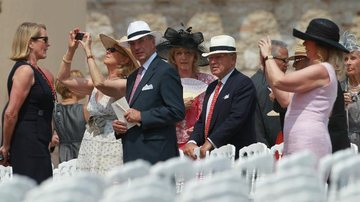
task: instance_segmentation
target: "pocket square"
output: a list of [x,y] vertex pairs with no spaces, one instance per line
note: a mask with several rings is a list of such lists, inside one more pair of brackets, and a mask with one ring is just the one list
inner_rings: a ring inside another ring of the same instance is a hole
[[229,94],[228,94],[224,96],[223,99],[228,99],[229,98]]
[[147,83],[142,89],[142,91],[150,90],[153,89],[153,85],[151,84],[148,85]]

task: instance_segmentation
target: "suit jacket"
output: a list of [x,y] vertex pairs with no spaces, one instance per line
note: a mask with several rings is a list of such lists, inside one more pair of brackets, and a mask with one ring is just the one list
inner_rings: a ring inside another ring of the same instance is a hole
[[[155,57],[144,74],[133,96],[132,102],[129,103],[130,107],[140,111],[141,113],[141,126],[134,126],[126,132],[122,138],[123,147],[124,163],[138,159],[146,160],[153,164],[159,161],[164,161],[168,159],[179,155],[176,137],[176,122],[184,119],[185,113],[185,109],[183,99],[183,93],[180,78],[176,70],[158,57]],[[126,99],[129,100],[132,89],[135,82],[138,71],[134,71],[127,79]]]
[[[231,74],[221,90],[215,105],[209,129],[208,137],[217,148],[227,144],[233,144],[236,148],[236,158],[238,158],[238,149],[256,142],[254,120],[254,116],[256,101],[256,91],[251,79],[241,73],[235,69]],[[218,79],[209,85],[206,91],[201,114],[199,119],[196,123],[192,134],[190,140],[194,140],[199,146],[204,144],[205,140],[204,131],[206,119],[206,112],[208,101],[218,82]]]
[[338,82],[338,86],[337,95],[332,111],[331,115],[329,118],[328,128],[332,145],[332,151],[333,153],[340,150],[345,149],[350,147],[350,141],[348,135],[348,131],[347,118],[345,108],[343,92],[341,87],[340,82]]
[[265,78],[264,72],[260,68],[251,78],[255,86],[257,93],[257,103],[255,115],[255,129],[258,142],[263,142],[269,147],[273,146],[277,137],[278,133],[282,130],[281,126],[281,122],[279,116],[267,116],[268,112],[272,111],[274,107],[274,102],[270,101],[269,95],[270,91],[267,88],[268,85]]

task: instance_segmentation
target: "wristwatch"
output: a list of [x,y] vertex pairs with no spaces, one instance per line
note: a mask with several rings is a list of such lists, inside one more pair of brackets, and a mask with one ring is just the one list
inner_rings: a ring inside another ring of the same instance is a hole
[[269,59],[274,59],[274,57],[275,56],[269,55],[265,57],[264,60],[265,61]]

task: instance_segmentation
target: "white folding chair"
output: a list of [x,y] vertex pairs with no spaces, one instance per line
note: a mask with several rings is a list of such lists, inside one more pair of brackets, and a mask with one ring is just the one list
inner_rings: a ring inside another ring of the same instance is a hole
[[72,176],[76,174],[77,172],[76,165],[77,159],[71,159],[71,160],[64,162],[60,163],[58,166],[58,172],[59,176],[63,176],[61,177],[68,176]]
[[116,167],[110,170],[105,176],[105,181],[107,186],[111,186],[116,184],[129,183],[134,179],[148,175],[151,167],[150,163],[144,160],[140,159],[134,161],[132,161],[125,164],[121,166]]
[[249,184],[250,191],[249,195],[252,200],[255,190],[255,184],[262,180],[264,176],[268,175],[274,172],[275,162],[274,156],[270,153],[265,153],[252,157],[253,158],[239,159],[235,164],[235,169],[240,171],[245,177],[247,183]]
[[279,143],[281,144],[276,144],[271,147],[270,150],[270,154],[271,152],[274,156],[276,155],[278,156],[278,160],[280,160],[282,157],[283,153],[283,149],[284,145],[283,144],[285,143]]
[[264,143],[258,142],[244,147],[239,150],[239,157],[240,159],[245,158],[250,158],[250,157],[258,155],[264,153],[269,153],[270,151]]
[[350,147],[352,151],[356,154],[358,154],[358,146],[356,144],[352,143],[350,143],[350,146],[352,147]]
[[234,145],[228,144],[223,146],[222,146],[219,148],[217,148],[210,152],[210,158],[224,157],[230,159],[233,165],[235,161],[235,155],[236,149]]
[[283,158],[282,159],[282,160],[277,162],[276,166],[276,170],[280,172],[286,172],[289,168],[296,167],[302,167],[311,168],[315,170],[316,168],[316,159],[315,154],[308,150],[304,150],[287,156]]
[[5,166],[7,167],[0,165],[0,183],[7,181],[11,179],[13,175],[12,168],[11,166]]
[[169,181],[171,185],[175,188],[176,192],[177,193],[181,193],[185,184],[187,181],[196,177],[196,172],[194,168],[193,167],[193,161],[187,158],[181,158],[175,157],[163,162],[160,162],[151,167],[150,172],[150,174],[155,175],[156,175]]
[[360,155],[354,155],[353,157],[349,158],[341,163],[339,163],[334,165],[332,171],[331,169],[330,181],[331,183],[329,187],[328,197],[328,201],[331,202],[338,201],[339,199],[339,194],[343,188],[345,188],[351,184],[355,184],[359,182],[360,182]]
[[36,182],[32,179],[28,177],[15,174],[12,178],[13,179],[5,181],[0,184],[0,201],[5,202],[9,201],[14,202],[22,202],[24,197],[28,191],[32,189],[37,186]]

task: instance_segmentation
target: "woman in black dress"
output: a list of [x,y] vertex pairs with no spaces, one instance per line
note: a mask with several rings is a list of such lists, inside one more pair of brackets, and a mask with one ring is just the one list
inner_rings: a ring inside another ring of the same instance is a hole
[[3,115],[3,144],[0,149],[0,153],[3,157],[2,164],[12,166],[14,174],[24,175],[34,179],[39,183],[52,176],[52,169],[50,155],[48,146],[52,136],[51,122],[53,109],[56,98],[56,94],[52,85],[52,77],[50,72],[43,68],[38,66],[37,63],[40,59],[45,59],[47,55],[47,50],[49,46],[47,33],[45,25],[28,22],[24,22],[18,27],[13,40],[10,59],[14,60],[15,64],[10,72],[7,83],[9,99],[8,103]]

